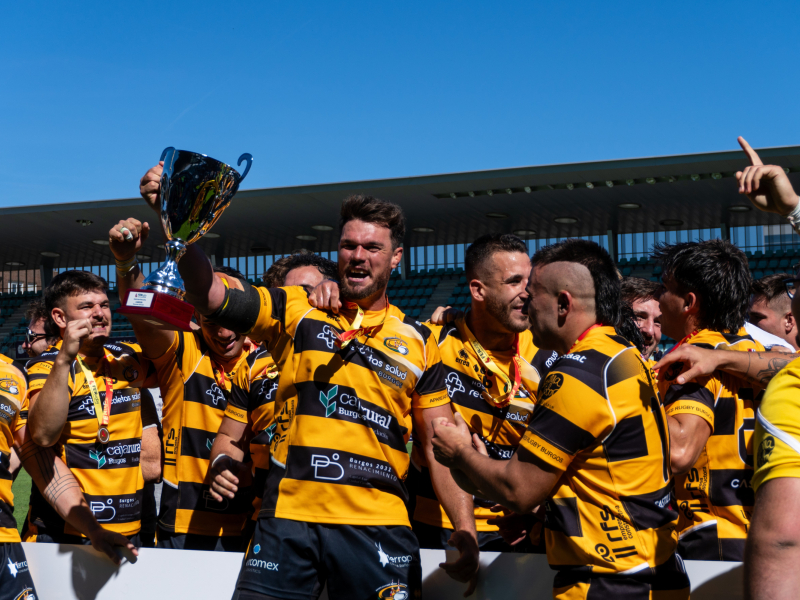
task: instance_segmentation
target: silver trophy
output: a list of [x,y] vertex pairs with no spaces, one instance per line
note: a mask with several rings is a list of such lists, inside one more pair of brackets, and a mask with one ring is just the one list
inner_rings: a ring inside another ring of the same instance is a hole
[[162,152],[161,159],[164,163],[160,184],[160,209],[162,228],[168,240],[165,246],[166,259],[159,269],[149,275],[144,281],[143,288],[166,293],[182,300],[185,294],[183,281],[179,273],[177,263],[185,252],[186,246],[198,240],[209,230],[228,207],[239,186],[250,170],[253,158],[248,152],[238,158],[237,166],[246,161],[246,167],[241,175],[232,167],[205,155],[168,147]]
[[130,290],[120,311],[127,314],[138,314],[151,316],[148,322],[188,330],[194,307],[183,301],[185,289],[177,264],[184,253],[187,245],[197,241],[210,229],[229,205],[239,186],[250,170],[253,158],[249,153],[241,154],[236,165],[246,162],[244,172],[240,175],[233,167],[202,154],[167,147],[162,153],[161,159],[164,163],[160,184],[160,211],[162,227],[168,241],[165,246],[166,258],[163,264],[146,278],[141,290]]

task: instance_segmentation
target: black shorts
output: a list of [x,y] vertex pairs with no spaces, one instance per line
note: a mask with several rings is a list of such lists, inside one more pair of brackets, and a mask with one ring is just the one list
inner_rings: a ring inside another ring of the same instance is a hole
[[158,526],[156,548],[165,549],[228,552],[244,552],[250,539],[249,532],[244,532],[239,536],[211,536],[195,534],[177,534],[166,530]]
[[29,571],[27,560],[21,542],[0,543],[0,587],[0,600],[20,600],[39,597],[36,593],[33,581]]
[[234,600],[252,600],[270,598],[289,600],[313,600],[318,598],[326,582],[329,600],[371,600],[386,598],[398,600],[411,600],[420,597],[422,573],[418,543],[410,528],[405,526],[359,526],[316,524],[270,517],[259,519],[253,539],[244,558],[234,596]]

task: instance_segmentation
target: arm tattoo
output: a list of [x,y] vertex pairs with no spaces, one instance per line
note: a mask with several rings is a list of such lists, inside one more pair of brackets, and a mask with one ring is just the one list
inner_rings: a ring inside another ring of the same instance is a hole
[[40,490],[48,502],[55,507],[60,497],[66,492],[80,487],[77,481],[67,469],[67,473],[56,464],[56,456],[53,450],[49,448],[41,448],[32,441],[26,441],[20,449],[20,458],[26,469],[35,469],[44,481],[44,488]]
[[[800,357],[798,354],[780,353],[769,352],[765,353],[757,352],[756,353],[748,353],[748,370],[745,375],[748,380],[765,388],[775,375],[791,362]],[[764,366],[754,373],[751,372],[752,358],[753,354],[759,359],[768,361],[766,365],[760,364],[753,365],[753,368]]]

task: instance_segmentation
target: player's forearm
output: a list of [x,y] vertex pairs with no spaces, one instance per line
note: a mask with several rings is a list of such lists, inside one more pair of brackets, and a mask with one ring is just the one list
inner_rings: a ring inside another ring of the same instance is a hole
[[440,502],[456,531],[465,531],[474,533],[476,531],[474,513],[474,506],[472,494],[466,492],[459,487],[454,480],[449,468],[443,466],[436,461],[431,452],[428,458],[430,475],[434,490]]
[[144,276],[138,264],[135,264],[131,269],[124,273],[117,269],[116,274],[116,278],[119,298],[120,302],[124,301],[128,290],[141,288],[144,281]]
[[217,457],[223,454],[236,461],[242,462],[244,458],[244,451],[239,446],[237,441],[222,431],[219,431],[215,438],[211,451],[209,464],[212,464]]
[[480,496],[486,499],[507,507],[520,514],[526,514],[530,512],[543,501],[544,497],[530,493],[526,486],[520,485],[509,471],[512,466],[512,461],[494,460],[481,454],[470,447],[458,456],[456,463],[457,468],[469,478],[475,488],[480,490]]
[[186,301],[190,303],[202,314],[210,314],[217,310],[223,303],[225,294],[225,286],[218,278],[214,277],[213,269],[209,260],[197,245],[189,245],[185,253],[178,263],[181,276],[183,278],[186,291]]
[[69,469],[51,448],[43,448],[37,445],[22,433],[23,442],[17,447],[22,464],[45,499],[56,511],[59,516],[80,532],[87,535],[99,526],[85,499],[79,484]]
[[56,443],[63,429],[67,419],[70,396],[68,384],[71,362],[62,352],[57,356],[52,369],[41,391],[37,393],[31,403],[29,414],[28,427],[32,438],[39,446],[48,447]]
[[800,354],[795,354],[780,352],[742,352],[724,351],[724,362],[719,366],[722,370],[739,376],[762,387],[766,387],[775,375],[787,365],[798,358],[800,358]]

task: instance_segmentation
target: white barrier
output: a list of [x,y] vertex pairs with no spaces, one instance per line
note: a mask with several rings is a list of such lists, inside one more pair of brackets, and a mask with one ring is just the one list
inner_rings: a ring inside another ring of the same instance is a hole
[[[242,554],[141,548],[136,564],[125,562],[117,568],[108,559],[85,546],[25,543],[24,548],[40,600],[141,600],[151,598],[168,598],[172,600],[223,600],[231,597],[242,559]],[[501,600],[523,598],[527,600],[544,600],[552,598],[551,587],[554,574],[543,555],[525,555],[482,553],[481,569],[477,591],[473,597],[477,600]],[[743,597],[742,564],[728,562],[686,561],[687,570],[692,581],[692,600],[736,600]],[[445,560],[445,551],[422,550],[423,579],[423,598],[440,600],[461,599],[466,586],[450,579],[437,565]],[[448,550],[447,555],[452,558],[458,553]]]

